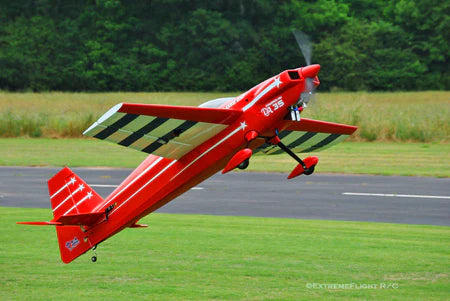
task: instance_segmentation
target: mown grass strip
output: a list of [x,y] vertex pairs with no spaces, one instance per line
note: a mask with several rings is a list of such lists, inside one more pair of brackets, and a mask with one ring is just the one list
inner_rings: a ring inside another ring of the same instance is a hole
[[[319,93],[313,103],[304,112],[303,116],[328,121],[356,125],[360,128],[350,139],[357,141],[405,141],[428,142],[450,142],[450,91],[431,91],[429,92],[395,92],[373,93],[360,92],[346,93]],[[81,137],[83,131],[93,122],[114,105],[120,102],[127,102],[148,103],[196,106],[208,100],[228,96],[238,96],[239,92],[226,94],[222,93],[63,93],[59,92],[39,93],[12,93],[0,92],[0,137],[16,137],[20,136],[41,137]]]
[[[316,168],[316,172],[377,174],[382,175],[403,175],[450,177],[450,144],[414,143],[344,142],[322,152],[307,154],[319,156],[319,163]],[[111,143],[90,139],[4,138],[0,140],[0,165],[16,166],[89,166],[124,167],[134,168],[146,157],[145,153],[140,152]],[[296,164],[294,160],[286,155],[267,156],[263,155],[252,156],[248,171],[290,172]]]
[[[449,267],[450,227],[333,221],[319,221],[291,219],[152,214],[141,221],[150,225],[148,229],[127,229],[101,244],[97,251],[99,260],[94,264],[89,261],[92,253],[84,255],[69,265],[64,265],[60,260],[54,228],[16,225],[17,220],[45,220],[51,217],[51,210],[42,209],[0,208],[0,228],[0,300],[50,300],[54,299],[75,300],[149,299],[154,300],[313,300],[357,300],[366,299],[389,300],[447,300],[450,287]],[[377,285],[377,288],[355,288],[345,289],[323,288],[308,288],[312,283],[325,284]],[[392,288],[381,288],[382,283]]]

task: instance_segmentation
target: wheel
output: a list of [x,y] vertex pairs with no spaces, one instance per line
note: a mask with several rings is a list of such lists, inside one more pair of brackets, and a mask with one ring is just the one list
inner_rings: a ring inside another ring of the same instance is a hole
[[96,262],[97,261],[97,257],[96,256],[92,256],[91,259],[92,262]]
[[242,170],[247,168],[249,165],[249,159],[247,159],[245,160],[237,166],[238,168]]
[[314,172],[315,166],[316,165],[313,165],[307,169],[304,173],[306,175],[310,175]]

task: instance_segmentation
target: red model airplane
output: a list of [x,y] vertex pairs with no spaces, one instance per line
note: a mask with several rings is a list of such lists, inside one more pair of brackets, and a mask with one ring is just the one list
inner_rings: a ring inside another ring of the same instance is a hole
[[[237,97],[211,100],[198,107],[121,103],[113,107],[83,133],[83,134],[136,149],[150,154],[105,200],[68,168],[64,168],[48,181],[49,192],[54,218],[48,222],[25,222],[21,224],[42,225],[55,225],[62,261],[68,263],[126,227],[136,228],[146,226],[138,224],[139,220],[221,170],[225,173],[236,168],[246,169],[252,153],[275,154],[286,152],[299,163],[287,178],[292,178],[302,174],[311,174],[318,161],[318,157],[308,157],[302,160],[295,154],[322,150],[341,141],[354,132],[357,127],[301,118],[300,114],[307,103],[314,87],[318,85],[319,65],[310,65],[305,67],[286,71],[270,78]],[[97,261],[94,255],[91,261]]]

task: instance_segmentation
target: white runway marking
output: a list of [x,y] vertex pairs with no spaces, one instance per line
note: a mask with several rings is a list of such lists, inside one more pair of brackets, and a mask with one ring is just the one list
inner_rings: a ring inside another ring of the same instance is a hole
[[389,197],[393,197],[412,198],[423,198],[442,199],[450,199],[450,196],[443,196],[423,195],[413,195],[395,194],[391,194],[371,193],[361,193],[349,192],[345,192],[341,194],[343,195],[360,196],[370,196]]
[[[88,186],[93,187],[110,188],[115,188],[119,186],[117,185],[100,184],[92,184]],[[190,189],[194,190],[202,190],[205,188],[201,187],[194,187]]]

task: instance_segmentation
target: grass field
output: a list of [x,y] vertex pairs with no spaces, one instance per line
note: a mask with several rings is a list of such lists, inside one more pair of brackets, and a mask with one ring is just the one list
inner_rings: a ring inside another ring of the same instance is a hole
[[[362,300],[448,300],[450,260],[450,227],[354,222],[264,218],[153,214],[142,220],[150,226],[146,229],[127,229],[98,246],[98,263],[90,263],[92,251],[66,266],[60,260],[54,228],[16,225],[16,221],[50,219],[50,209],[24,209],[0,207],[0,228],[0,300],[7,300],[246,300]],[[348,284],[347,288],[319,288],[324,284]]]
[[[363,92],[347,93],[319,93],[314,104],[304,111],[304,117],[357,125],[360,129],[350,138],[357,141],[405,141],[428,142],[450,142],[450,92],[444,91],[436,92],[403,92],[367,93]],[[15,137],[20,136],[43,137],[80,137],[82,132],[94,121],[115,104],[121,102],[132,102],[183,105],[196,105],[211,99],[227,96],[235,96],[240,93],[74,93],[53,92],[49,93],[11,93],[1,92],[0,97],[0,137]]]
[[[406,175],[446,177],[450,177],[450,144],[424,143],[416,143],[344,142],[322,152],[311,154],[319,156],[319,162],[315,172],[352,173],[359,173],[389,175]],[[0,165],[19,166],[92,166],[125,167],[134,168],[146,157],[145,153],[119,146],[115,144],[92,139],[54,139],[0,138]],[[286,155],[267,156],[257,155],[252,157],[248,171],[261,171],[290,172],[295,165],[295,161]]]

